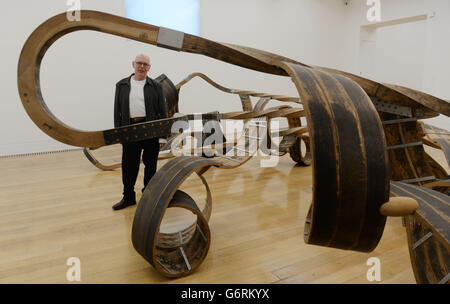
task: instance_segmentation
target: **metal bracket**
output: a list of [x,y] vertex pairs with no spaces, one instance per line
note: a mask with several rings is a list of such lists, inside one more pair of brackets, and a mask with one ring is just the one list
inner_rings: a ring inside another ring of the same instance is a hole
[[157,46],[167,48],[172,50],[181,51],[183,45],[184,37],[184,33],[179,31],[174,30],[162,27],[160,27],[159,30],[157,40]]
[[446,284],[450,279],[450,273],[446,275],[438,284]]
[[202,236],[205,242],[206,240],[207,242],[207,239],[205,235],[202,230],[198,224],[198,222],[196,225],[198,230]]
[[427,234],[423,236],[420,240],[417,241],[413,244],[412,249],[414,250],[421,245],[426,241],[432,236],[432,232],[428,232]]
[[413,118],[397,119],[392,120],[388,120],[382,121],[382,124],[385,125],[400,123],[412,122],[416,122],[418,118],[414,117]]
[[407,183],[415,183],[428,181],[432,180],[436,180],[436,177],[434,176],[426,176],[428,177],[424,177],[412,179],[403,180],[400,182]]
[[179,248],[181,252],[186,265],[189,271],[190,270],[192,269],[189,261],[187,257],[183,248],[184,247],[179,247]]
[[403,144],[396,145],[390,146],[387,147],[387,150],[391,150],[396,149],[410,147],[414,146],[418,146],[423,145],[423,142],[421,141],[419,142],[415,142]]
[[408,117],[412,117],[412,111],[410,107],[402,106],[397,105],[384,102],[375,97],[370,97],[374,105],[378,111],[387,113],[400,115]]

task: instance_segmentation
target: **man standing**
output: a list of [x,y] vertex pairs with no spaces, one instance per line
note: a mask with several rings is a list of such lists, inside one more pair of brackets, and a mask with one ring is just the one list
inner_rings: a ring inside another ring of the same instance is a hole
[[[167,118],[167,108],[162,91],[162,85],[147,76],[151,66],[149,57],[143,54],[139,54],[132,63],[134,74],[119,81],[116,85],[114,111],[114,124],[116,128],[124,126],[158,119]],[[146,140],[122,144],[122,170],[123,196],[122,200],[113,206],[113,210],[119,210],[132,205],[136,205],[136,200],[134,188],[139,170],[141,155],[145,166],[144,177],[144,190],[151,178],[156,173],[158,155],[160,147],[159,138],[154,138]]]

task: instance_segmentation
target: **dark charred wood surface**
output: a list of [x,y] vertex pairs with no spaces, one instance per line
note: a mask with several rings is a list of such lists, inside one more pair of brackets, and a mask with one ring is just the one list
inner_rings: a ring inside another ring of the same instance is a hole
[[307,243],[337,248],[361,251],[371,251],[376,247],[383,232],[386,218],[378,212],[380,206],[388,200],[389,186],[387,163],[386,146],[383,129],[376,110],[368,96],[355,82],[340,75],[319,71],[293,64],[282,64],[293,78],[306,111],[313,162],[313,199],[311,213],[305,225],[305,239]]
[[163,74],[154,79],[162,85],[163,90],[163,94],[167,108],[168,113],[168,117],[173,117],[175,113],[179,112],[178,102],[179,102],[179,93],[177,89],[171,80],[164,74]]
[[[388,148],[393,147],[387,152],[389,153],[390,171],[390,179],[396,181],[405,181],[429,177],[433,177],[433,171],[427,161],[424,149],[422,144],[414,146],[397,147],[397,146],[414,143],[420,143],[422,142],[417,122],[415,121],[409,121],[382,125],[384,126],[386,138]],[[382,120],[385,121],[400,119],[405,118],[398,115],[384,113],[380,113]],[[416,184],[422,185],[424,182],[417,182]]]
[[448,283],[450,267],[450,222],[449,218],[450,212],[450,197],[439,192],[421,187],[397,182],[391,182],[391,192],[397,196],[405,196],[413,198],[420,204],[415,214],[407,217],[406,225],[411,262],[415,277],[418,283]]

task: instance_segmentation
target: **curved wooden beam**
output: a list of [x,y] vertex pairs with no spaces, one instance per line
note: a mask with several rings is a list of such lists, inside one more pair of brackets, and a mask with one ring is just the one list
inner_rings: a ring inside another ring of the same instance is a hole
[[371,251],[377,246],[383,232],[386,218],[379,213],[380,205],[387,201],[389,192],[388,163],[383,129],[376,110],[369,98],[355,82],[343,76],[288,63],[279,64],[290,74],[298,90],[306,112],[311,146],[313,169],[313,200],[310,214],[305,225],[305,239],[307,243],[337,248],[361,251]]
[[[60,121],[47,107],[41,93],[40,82],[40,64],[47,50],[56,40],[69,33],[81,30],[94,30],[139,41],[150,44],[157,45],[160,28],[121,17],[95,11],[82,10],[82,20],[75,22],[68,21],[65,12],[51,18],[39,26],[30,36],[23,47],[19,60],[18,69],[18,87],[23,106],[34,123],[44,132],[58,141],[75,146],[95,148],[114,143],[107,140],[105,131],[85,131],[74,129]],[[283,74],[282,70],[243,53],[237,51],[225,45],[190,35],[184,33],[183,45],[180,50],[192,53],[198,53],[234,64],[253,69],[276,74]]]
[[96,167],[104,171],[112,171],[116,169],[121,167],[121,163],[117,163],[110,165],[105,165],[96,159],[96,158],[91,152],[92,150],[88,148],[83,148],[83,152],[87,159]]
[[184,85],[194,78],[197,77],[201,78],[214,87],[224,92],[232,94],[245,95],[256,97],[265,98],[282,101],[286,102],[290,102],[301,103],[298,97],[291,97],[282,95],[278,95],[267,93],[262,93],[254,91],[243,90],[226,88],[227,87],[222,86],[214,81],[209,77],[204,74],[200,73],[192,73],[176,85],[176,87],[178,90]]
[[428,94],[407,88],[378,82],[359,76],[350,73],[323,67],[314,67],[314,68],[342,75],[349,78],[358,83],[373,100],[385,102],[389,104],[406,106],[414,109],[418,117],[423,118],[429,118],[438,116],[440,112],[446,116],[450,116],[450,103],[445,100],[437,98]]
[[[179,277],[191,274],[203,261],[208,251],[210,242],[210,232],[208,224],[212,208],[211,195],[205,179],[201,175],[212,166],[229,169],[234,168],[243,164],[237,157],[233,158],[238,162],[231,162],[224,160],[192,156],[181,156],[167,162],[154,176],[146,188],[136,210],[132,230],[132,240],[134,248],[161,274],[168,277]],[[197,215],[197,221],[188,227],[175,233],[160,233],[160,227],[165,211],[168,207],[180,207],[185,208]],[[178,189],[185,180],[194,173],[198,173],[207,190],[207,202],[202,212],[191,196]]]

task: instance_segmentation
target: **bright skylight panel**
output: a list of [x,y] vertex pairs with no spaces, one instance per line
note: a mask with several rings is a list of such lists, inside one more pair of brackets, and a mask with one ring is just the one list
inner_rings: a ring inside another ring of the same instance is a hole
[[126,0],[126,14],[127,18],[157,26],[173,29],[194,35],[200,36],[200,0]]

